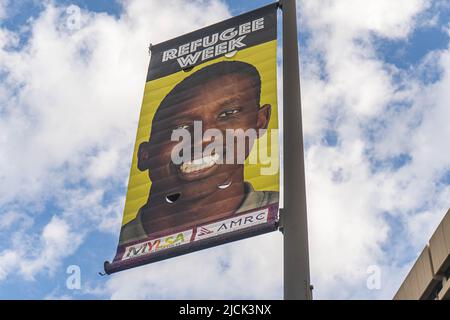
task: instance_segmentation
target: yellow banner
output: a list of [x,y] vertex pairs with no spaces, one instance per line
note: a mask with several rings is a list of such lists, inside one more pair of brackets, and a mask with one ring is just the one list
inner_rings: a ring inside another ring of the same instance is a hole
[[133,260],[182,247],[178,254],[274,230],[278,220],[279,180],[279,152],[278,139],[276,6],[272,5],[223,22],[160,45],[152,56],[140,116],[129,180],[118,251],[113,264],[126,263],[128,269]]

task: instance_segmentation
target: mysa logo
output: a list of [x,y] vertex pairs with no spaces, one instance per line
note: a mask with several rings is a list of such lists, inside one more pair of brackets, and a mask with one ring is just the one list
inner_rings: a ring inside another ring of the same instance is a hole
[[151,240],[146,242],[131,246],[127,247],[123,256],[121,260],[126,260],[148,254],[152,253],[184,244],[189,243],[192,235],[192,230],[188,230],[179,233]]

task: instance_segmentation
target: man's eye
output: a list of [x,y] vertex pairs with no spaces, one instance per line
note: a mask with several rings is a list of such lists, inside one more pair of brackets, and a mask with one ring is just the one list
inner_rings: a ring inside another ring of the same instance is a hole
[[232,110],[228,110],[221,113],[220,113],[218,117],[221,118],[225,118],[232,115],[239,113],[241,111],[238,109],[234,109]]
[[188,125],[180,125],[176,127],[175,130],[183,129],[188,130],[189,130],[190,126]]

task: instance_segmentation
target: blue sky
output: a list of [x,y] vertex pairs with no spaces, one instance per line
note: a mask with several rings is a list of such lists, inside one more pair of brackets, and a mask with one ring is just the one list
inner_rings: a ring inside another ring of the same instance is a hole
[[[0,198],[0,299],[219,298],[282,298],[282,239],[279,233],[270,234],[106,277],[99,276],[104,260],[112,260],[116,248],[132,150],[148,60],[145,48],[148,42],[158,42],[264,5],[271,1],[193,1],[172,0],[165,8],[157,1],[110,1],[102,0],[76,1],[20,2],[0,0]],[[353,1],[301,0],[299,4],[299,34],[305,139],[312,281],[315,285],[317,298],[361,298],[388,299],[392,297],[413,262],[450,206],[450,158],[443,153],[450,139],[450,132],[446,125],[449,116],[447,87],[450,82],[450,4],[437,0],[373,1],[366,5]],[[382,272],[382,286],[378,291],[366,288],[367,267],[378,265]],[[71,290],[66,287],[67,269],[72,264],[81,268],[81,290]],[[66,26],[69,5],[81,7],[81,21],[75,30]],[[198,260],[211,262],[199,267]]]

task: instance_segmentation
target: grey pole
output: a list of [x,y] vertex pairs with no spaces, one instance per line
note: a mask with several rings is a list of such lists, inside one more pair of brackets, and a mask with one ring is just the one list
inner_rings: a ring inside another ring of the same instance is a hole
[[309,261],[307,215],[305,177],[301,105],[297,27],[296,0],[281,0],[283,16],[283,97],[284,115],[283,119],[284,131],[284,208],[282,212],[282,229],[284,237],[284,300],[312,300],[310,281]]

